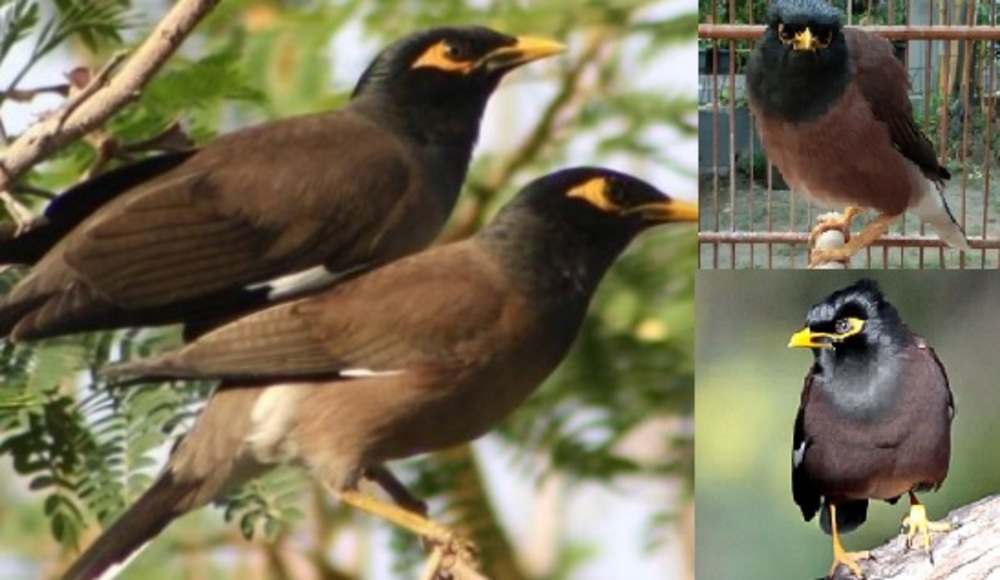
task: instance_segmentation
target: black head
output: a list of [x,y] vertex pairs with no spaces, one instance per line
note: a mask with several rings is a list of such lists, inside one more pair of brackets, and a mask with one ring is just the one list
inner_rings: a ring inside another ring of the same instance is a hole
[[645,181],[613,170],[593,167],[579,167],[558,171],[532,181],[522,189],[476,237],[477,241],[500,260],[512,273],[512,278],[530,286],[533,294],[554,304],[578,298],[578,305],[585,304],[608,268],[638,233],[652,226],[676,222],[694,222],[698,218],[695,204],[673,199]]
[[629,239],[648,227],[677,221],[696,221],[697,209],[693,204],[673,199],[650,184],[638,178],[609,169],[594,167],[578,167],[558,171],[537,179],[525,186],[498,217],[499,222],[508,214],[530,214],[553,228],[569,229],[601,238],[616,239],[624,238]]
[[386,113],[394,113],[418,124],[425,119],[429,126],[446,118],[477,125],[489,97],[505,74],[526,63],[562,52],[564,46],[553,41],[529,37],[513,37],[482,27],[449,27],[431,29],[406,36],[384,49],[367,68],[354,89],[352,99],[373,99]]
[[841,94],[846,84],[849,70],[847,44],[842,31],[839,11],[822,0],[775,0],[768,11],[768,26],[763,39],[759,44],[749,70],[751,96],[758,104],[791,120],[797,121],[811,118],[825,111],[833,100]]
[[897,347],[905,345],[912,335],[901,320],[895,307],[886,301],[877,284],[870,279],[863,279],[853,285],[834,292],[823,301],[813,306],[807,314],[805,327],[790,338],[789,348],[810,348],[816,353],[825,350],[831,350],[840,355],[883,347]]

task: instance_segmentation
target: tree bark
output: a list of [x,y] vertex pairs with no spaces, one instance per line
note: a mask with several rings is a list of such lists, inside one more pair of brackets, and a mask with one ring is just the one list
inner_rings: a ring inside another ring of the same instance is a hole
[[[952,511],[946,519],[953,527],[952,531],[932,536],[933,565],[926,551],[919,548],[907,549],[905,536],[900,534],[885,544],[871,551],[871,558],[859,562],[868,580],[911,580],[915,579],[938,580],[988,580],[1000,577],[1000,495],[994,495]],[[842,565],[834,575],[834,580],[847,580],[855,578]]]

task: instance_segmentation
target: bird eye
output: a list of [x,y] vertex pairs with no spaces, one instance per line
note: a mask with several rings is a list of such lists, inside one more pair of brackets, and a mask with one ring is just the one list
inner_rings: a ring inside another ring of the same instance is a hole
[[796,32],[790,28],[785,26],[784,23],[778,23],[778,33],[780,37],[784,40],[789,41],[793,39]]
[[816,32],[817,40],[818,44],[821,48],[825,48],[829,46],[832,40],[833,32],[830,28],[819,28]]
[[845,318],[841,318],[843,319],[838,319],[835,323],[835,327],[834,329],[836,334],[845,334],[851,331],[853,326],[849,320]]
[[462,45],[445,42],[444,45],[444,54],[449,60],[456,61],[462,61],[467,60],[467,50]]

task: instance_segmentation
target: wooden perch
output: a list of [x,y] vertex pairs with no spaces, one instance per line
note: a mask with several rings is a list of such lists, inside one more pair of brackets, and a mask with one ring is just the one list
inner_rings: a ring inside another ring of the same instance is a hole
[[[916,548],[907,549],[904,535],[898,535],[882,546],[871,551],[871,558],[859,561],[868,580],[898,580],[911,579],[934,580],[964,580],[1000,578],[1000,495],[995,495],[955,510],[948,515],[947,520],[954,527],[951,532],[936,535],[932,538],[933,564],[925,551]],[[832,580],[853,580],[853,576],[842,565]]]
[[69,98],[61,110],[30,127],[0,155],[0,192],[9,190],[14,182],[34,165],[61,148],[99,127],[116,112],[136,98],[142,89],[180,45],[183,40],[220,0],[179,0],[160,22],[145,41],[110,79],[95,76],[90,87],[82,91],[79,99]]

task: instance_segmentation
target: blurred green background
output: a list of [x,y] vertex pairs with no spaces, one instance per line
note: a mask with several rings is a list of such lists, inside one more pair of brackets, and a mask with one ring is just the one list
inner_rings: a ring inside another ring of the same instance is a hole
[[[568,43],[568,53],[518,70],[505,79],[486,112],[470,175],[444,240],[470,235],[525,183],[543,173],[569,165],[602,164],[643,176],[679,198],[696,198],[695,0],[576,1],[442,0],[225,0],[204,20],[136,102],[115,116],[103,136],[127,148],[156,137],[175,123],[197,143],[261,120],[338,107],[347,99],[356,79],[381,47],[411,30],[445,24],[484,24],[512,34],[546,35]],[[394,465],[402,479],[430,502],[431,514],[469,533],[482,547],[487,573],[495,580],[645,578],[690,578],[693,564],[691,492],[692,467],[694,227],[673,227],[643,235],[604,281],[573,354],[550,381],[496,432],[469,446]],[[0,343],[0,579],[52,578],[152,480],[175,438],[184,433],[211,385],[173,385],[109,392],[92,372],[110,360],[159,351],[178,343],[176,329],[97,333],[16,346]],[[226,511],[205,508],[180,520],[139,557],[121,578],[151,580],[217,578],[336,580],[413,577],[423,555],[411,537],[331,503],[323,491],[297,472],[279,471],[226,502]],[[0,88],[32,89],[65,82],[64,73],[79,65],[98,69],[115,51],[136,45],[174,2],[163,0],[0,0]],[[95,142],[82,140],[37,167],[13,193],[36,213],[51,195],[74,183],[95,166]],[[62,99],[44,92],[26,100],[0,97],[0,121],[13,136]],[[24,271],[9,270],[0,274],[0,288],[8,288]]]
[[[815,520],[805,523],[791,496],[790,480],[792,431],[802,385],[813,356],[807,351],[786,348],[790,335],[802,326],[808,307],[865,275],[877,280],[906,323],[933,346],[946,367],[956,400],[951,469],[940,491],[920,496],[933,519],[1000,489],[1000,454],[996,447],[996,426],[1000,420],[1000,380],[995,369],[1000,323],[1000,273],[934,272],[849,273],[839,272],[702,272],[697,273],[696,403],[697,577],[715,580],[793,578],[816,578],[826,574],[831,560],[831,538],[821,532]],[[879,545],[896,534],[907,509],[905,500],[893,507],[883,502],[872,502],[868,521],[858,531],[844,536],[845,548],[856,551]]]

